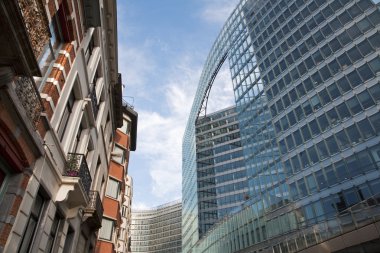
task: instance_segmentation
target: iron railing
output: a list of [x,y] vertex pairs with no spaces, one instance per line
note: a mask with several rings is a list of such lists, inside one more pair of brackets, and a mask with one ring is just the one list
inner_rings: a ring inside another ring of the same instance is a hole
[[15,82],[15,91],[23,107],[35,130],[37,129],[37,127],[40,115],[43,110],[42,103],[40,97],[33,80],[31,77],[21,76],[17,76]]
[[69,153],[67,157],[67,159],[65,169],[64,176],[75,177],[79,177],[81,180],[81,182],[86,193],[89,195],[91,185],[92,181],[88,166],[86,160],[85,155],[83,154],[73,153]]
[[104,212],[103,206],[101,201],[99,192],[91,190],[89,193],[89,198],[90,200],[88,205],[85,210],[85,212],[90,213],[91,213],[92,217],[96,224],[96,227],[100,227],[103,216],[103,210]]

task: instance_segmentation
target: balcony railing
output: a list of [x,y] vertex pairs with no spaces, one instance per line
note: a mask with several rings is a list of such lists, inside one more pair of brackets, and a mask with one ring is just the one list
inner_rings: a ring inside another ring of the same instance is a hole
[[79,177],[81,180],[81,182],[86,193],[89,195],[91,185],[92,181],[88,166],[84,154],[70,153],[69,152],[67,159],[65,169],[64,176],[73,177]]
[[24,76],[16,77],[15,86],[15,91],[23,106],[28,117],[32,123],[33,127],[37,130],[37,127],[40,115],[43,109],[39,94],[36,88],[32,78]]
[[92,104],[94,115],[95,120],[96,120],[99,108],[98,103],[97,97],[96,94],[96,89],[94,84],[93,87],[90,93],[90,97]]
[[100,196],[98,191],[90,191],[89,194],[89,198],[90,200],[88,205],[85,209],[85,216],[87,216],[87,220],[92,226],[96,228],[100,228],[103,216],[103,206],[101,201]]

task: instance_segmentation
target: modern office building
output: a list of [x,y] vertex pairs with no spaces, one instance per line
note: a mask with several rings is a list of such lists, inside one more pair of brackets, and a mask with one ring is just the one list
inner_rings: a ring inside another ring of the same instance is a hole
[[122,85],[118,75],[116,1],[31,0],[3,1],[0,6],[0,177],[0,252],[93,252],[96,246],[98,231],[102,224],[103,212],[102,201],[108,175],[110,160],[116,128],[123,126]]
[[131,241],[131,252],[134,253],[138,252],[151,253],[178,253],[182,252],[181,249],[182,242],[181,225],[182,205],[181,201],[175,201],[147,210],[132,210]]
[[104,213],[102,220],[102,226],[99,231],[96,252],[103,253],[123,253],[128,252],[130,235],[129,232],[130,227],[131,199],[132,192],[131,185],[131,178],[128,174],[128,170],[130,151],[136,151],[137,127],[138,113],[134,111],[132,106],[124,102],[122,107],[123,117],[123,125],[115,131],[112,150],[110,154],[110,159],[108,173],[108,178],[101,183],[105,188],[103,200]]
[[[242,0],[230,16],[216,40],[206,61],[186,129],[183,145],[183,252],[346,252],[360,248],[365,252],[376,252],[380,244],[379,200],[380,188],[380,82],[380,9],[378,0]],[[200,239],[199,235],[196,154],[196,123],[207,102],[208,93],[216,74],[227,58],[230,66],[249,185],[249,197],[241,211],[219,222]]]
[[216,222],[221,219],[226,215],[230,214],[239,209],[247,196],[248,185],[247,184],[246,170],[244,165],[243,154],[237,117],[236,107],[230,107],[199,118],[196,124],[196,144],[197,166],[198,189],[197,189],[199,204],[198,202],[199,214],[199,230],[200,235],[204,234]]

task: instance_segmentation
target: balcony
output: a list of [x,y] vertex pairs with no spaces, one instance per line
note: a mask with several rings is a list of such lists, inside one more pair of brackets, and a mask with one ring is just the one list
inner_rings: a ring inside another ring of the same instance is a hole
[[64,171],[61,185],[56,197],[56,201],[61,202],[65,202],[69,209],[70,208],[81,206],[87,206],[89,202],[90,189],[92,181],[88,166],[84,155],[75,153],[68,153],[67,159]]
[[100,197],[99,192],[95,191],[90,191],[89,194],[89,203],[85,209],[84,210],[84,219],[85,221],[89,226],[90,227],[94,229],[98,229],[102,226],[101,225],[103,214],[103,206]]

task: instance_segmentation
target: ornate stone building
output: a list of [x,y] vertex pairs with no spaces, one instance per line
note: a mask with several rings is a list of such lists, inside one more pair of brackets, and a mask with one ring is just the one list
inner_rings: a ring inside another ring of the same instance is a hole
[[123,109],[129,111],[127,107],[122,106],[122,84],[118,72],[116,6],[116,0],[21,0],[17,1],[5,0],[0,3],[0,204],[0,252],[93,252],[96,245],[98,229],[102,226],[103,212],[102,201],[109,175],[108,169],[112,170],[111,153],[113,149],[113,141],[118,138],[118,127],[123,127]]

